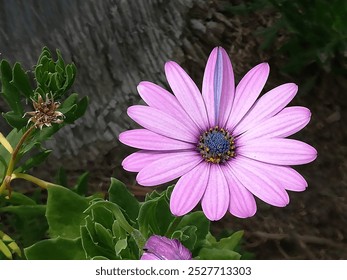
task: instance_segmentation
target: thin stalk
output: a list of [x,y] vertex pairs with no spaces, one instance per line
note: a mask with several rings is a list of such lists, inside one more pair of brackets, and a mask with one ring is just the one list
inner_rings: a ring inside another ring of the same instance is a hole
[[47,189],[52,183],[47,182],[31,175],[22,173],[13,173],[11,177],[11,180],[16,179],[24,179],[35,184],[40,187],[44,189]]
[[16,159],[21,147],[27,138],[31,133],[34,130],[35,126],[31,126],[23,135],[19,141],[15,148],[11,154],[10,163],[9,161],[8,167],[6,172],[5,177],[0,187],[0,195],[2,194],[5,189],[9,187],[9,182],[10,184],[12,174],[15,166]]

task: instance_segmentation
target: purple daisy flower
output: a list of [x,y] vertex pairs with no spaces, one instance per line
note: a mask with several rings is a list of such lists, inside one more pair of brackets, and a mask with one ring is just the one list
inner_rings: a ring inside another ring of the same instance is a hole
[[311,114],[307,108],[296,106],[284,108],[297,93],[298,87],[292,83],[283,84],[269,91],[258,99],[269,75],[269,64],[262,63],[249,70],[235,89],[232,65],[225,50],[217,46],[211,53],[206,66],[203,79],[202,94],[189,76],[177,63],[170,61],[165,64],[165,74],[174,95],[159,86],[149,82],[141,82],[138,86],[139,94],[148,106],[136,105],[128,108],[128,115],[145,129],[135,129],[121,133],[119,138],[122,143],[144,150],[136,152],[125,158],[122,164],[126,171],[138,172],[137,179],[138,183],[144,186],[154,186],[179,178],[170,199],[170,209],[174,215],[181,216],[191,211],[201,199],[202,209],[209,220],[220,220],[227,211],[236,216],[242,218],[253,216],[257,210],[254,195],[267,203],[281,208],[289,203],[289,198],[286,190],[295,191],[303,191],[307,186],[305,179],[289,165],[307,164],[317,158],[317,151],[309,145],[300,141],[286,138],[302,129],[309,122]]
[[191,252],[185,247],[176,239],[170,239],[162,236],[152,235],[147,241],[144,247],[144,253],[141,258],[141,260],[188,260],[192,259]]

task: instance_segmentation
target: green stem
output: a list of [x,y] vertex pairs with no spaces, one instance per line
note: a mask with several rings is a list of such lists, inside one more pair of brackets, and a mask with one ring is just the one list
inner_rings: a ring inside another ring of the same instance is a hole
[[10,163],[9,161],[8,167],[6,172],[5,177],[0,187],[0,195],[2,194],[5,189],[9,187],[9,183],[10,183],[12,175],[15,165],[16,159],[21,147],[27,138],[31,133],[34,130],[35,126],[31,126],[23,135],[19,141],[15,148],[11,154]]
[[46,189],[50,186],[48,185],[52,185],[52,183],[47,182],[38,178],[28,174],[18,173],[13,173],[11,177],[11,180],[16,179],[24,179],[35,184],[40,187],[44,189]]

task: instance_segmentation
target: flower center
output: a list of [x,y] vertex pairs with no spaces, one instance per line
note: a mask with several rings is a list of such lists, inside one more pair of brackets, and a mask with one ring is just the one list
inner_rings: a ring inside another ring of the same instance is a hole
[[235,157],[235,150],[234,139],[229,132],[222,128],[217,127],[211,128],[200,136],[199,142],[197,146],[200,153],[206,162],[217,163],[222,163],[226,162],[229,158]]

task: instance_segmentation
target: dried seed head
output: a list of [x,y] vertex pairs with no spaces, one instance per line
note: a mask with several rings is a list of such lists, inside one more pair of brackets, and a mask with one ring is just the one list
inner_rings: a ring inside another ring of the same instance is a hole
[[46,100],[43,99],[41,95],[38,96],[38,100],[37,101],[33,100],[33,106],[35,110],[36,111],[26,112],[24,116],[29,115],[32,117],[28,120],[28,124],[30,122],[34,123],[34,127],[42,129],[43,125],[47,126],[51,126],[52,123],[57,123],[59,124],[63,122],[64,114],[59,111],[56,110],[59,108],[60,104],[59,102],[54,102],[53,96],[51,93],[51,97],[50,99],[48,92],[46,95]]

